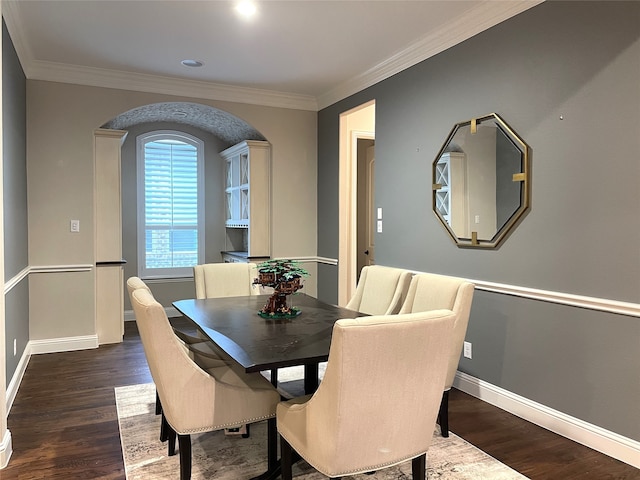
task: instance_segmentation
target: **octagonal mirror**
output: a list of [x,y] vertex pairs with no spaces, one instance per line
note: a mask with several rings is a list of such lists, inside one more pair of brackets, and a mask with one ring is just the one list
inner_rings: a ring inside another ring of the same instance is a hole
[[485,116],[455,124],[433,163],[432,173],[433,177],[432,207],[435,214],[458,247],[495,248],[503,241],[529,208],[529,161],[530,151],[526,143],[495,112]]

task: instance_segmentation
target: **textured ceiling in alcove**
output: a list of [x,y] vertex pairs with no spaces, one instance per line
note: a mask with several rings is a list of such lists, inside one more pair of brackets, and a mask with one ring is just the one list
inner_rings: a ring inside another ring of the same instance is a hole
[[227,112],[208,106],[195,103],[181,102],[166,102],[147,105],[130,110],[119,115],[103,125],[102,128],[125,130],[134,125],[153,122],[172,122],[189,125],[210,132],[229,146],[244,140],[266,140],[263,136],[254,128],[246,122]]

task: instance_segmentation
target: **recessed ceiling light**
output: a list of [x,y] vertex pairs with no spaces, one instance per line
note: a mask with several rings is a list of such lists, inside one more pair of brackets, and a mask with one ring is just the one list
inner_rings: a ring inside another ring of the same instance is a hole
[[250,0],[242,0],[236,3],[235,9],[238,14],[242,17],[247,19],[253,17],[257,11],[257,7],[255,2]]
[[204,65],[204,63],[202,61],[190,59],[186,59],[186,60],[181,61],[182,65],[189,67],[200,67]]

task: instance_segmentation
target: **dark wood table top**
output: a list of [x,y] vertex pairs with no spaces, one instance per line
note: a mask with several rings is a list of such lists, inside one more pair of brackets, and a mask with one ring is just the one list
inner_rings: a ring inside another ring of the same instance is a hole
[[326,303],[305,294],[299,293],[291,296],[292,305],[299,308],[302,312],[298,317],[291,319],[265,319],[259,316],[258,312],[268,300],[268,295],[206,299],[192,299],[173,302],[174,307],[186,317],[192,320],[201,331],[226,352],[248,372],[256,372],[290,366],[315,364],[327,360],[330,346],[333,323],[342,318],[355,318],[363,315],[357,312]]

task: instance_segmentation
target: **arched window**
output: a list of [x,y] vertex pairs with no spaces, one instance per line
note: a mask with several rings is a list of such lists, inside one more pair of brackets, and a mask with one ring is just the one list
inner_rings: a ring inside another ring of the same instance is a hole
[[138,274],[142,279],[192,276],[192,266],[204,262],[204,206],[203,170],[204,144],[200,139],[178,131],[155,131],[140,135],[137,139],[138,219]]

